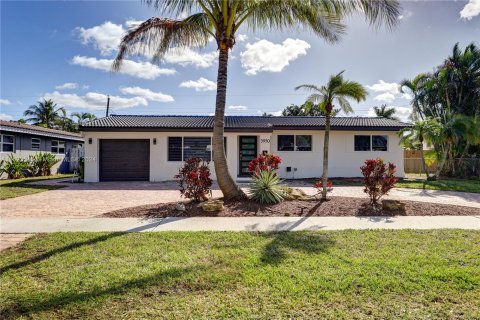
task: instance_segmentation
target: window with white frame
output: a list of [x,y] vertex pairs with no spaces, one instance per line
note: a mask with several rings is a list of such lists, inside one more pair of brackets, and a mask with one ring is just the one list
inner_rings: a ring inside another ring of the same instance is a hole
[[52,153],[63,154],[65,153],[65,143],[64,141],[52,140],[51,151]]
[[354,151],[388,151],[388,136],[384,135],[354,135]]
[[312,151],[312,135],[278,135],[277,144],[277,151]]
[[0,135],[1,151],[4,152],[14,152],[14,136],[12,135],[2,135],[4,134]]
[[[211,161],[213,152],[212,147],[212,141],[211,137],[168,137],[168,153],[167,157],[168,161],[184,161],[194,157],[198,157],[206,161]],[[224,146],[226,151],[226,137],[224,137]]]
[[40,146],[41,140],[38,138],[32,138],[31,141],[31,150],[40,150]]

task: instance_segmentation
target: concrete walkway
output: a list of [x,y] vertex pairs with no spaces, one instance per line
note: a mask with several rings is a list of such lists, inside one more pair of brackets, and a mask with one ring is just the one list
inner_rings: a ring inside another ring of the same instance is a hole
[[480,216],[400,216],[396,217],[206,217],[145,219],[133,218],[79,218],[75,219],[61,218],[1,218],[0,233],[44,233],[65,231],[70,232],[98,232],[102,231],[111,232],[119,231],[130,232],[159,231],[284,231],[317,230],[373,229],[430,229],[451,228],[480,230]]

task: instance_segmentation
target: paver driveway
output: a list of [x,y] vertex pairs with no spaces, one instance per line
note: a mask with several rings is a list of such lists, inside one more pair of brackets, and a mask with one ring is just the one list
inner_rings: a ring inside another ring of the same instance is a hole
[[[52,183],[58,183],[68,186],[64,188],[0,201],[0,211],[2,217],[35,217],[46,216],[91,217],[100,215],[113,210],[149,204],[181,200],[176,182],[148,183],[150,182],[112,182],[90,183],[71,183],[49,182]],[[214,191],[213,196],[221,196],[221,191]]]
[[[109,211],[136,206],[182,200],[175,182],[162,182],[158,183],[140,182],[102,182],[100,183],[66,183],[66,188],[15,198],[0,201],[0,217],[56,217],[60,216],[76,218],[98,216]],[[407,189],[394,189],[389,197],[395,199],[438,203],[467,206],[480,208],[480,194],[429,190]],[[335,187],[330,195],[335,196],[360,197],[367,198],[362,191],[362,187]],[[300,183],[293,183],[294,186],[303,189],[309,194],[315,194],[315,189]],[[222,195],[218,188],[214,186],[213,196],[218,197]],[[59,183],[58,181],[49,181],[48,184]]]

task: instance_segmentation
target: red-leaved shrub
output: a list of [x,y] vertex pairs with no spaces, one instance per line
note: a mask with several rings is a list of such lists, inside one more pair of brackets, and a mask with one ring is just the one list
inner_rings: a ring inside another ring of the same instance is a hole
[[268,154],[264,155],[260,155],[258,156],[249,163],[248,168],[248,172],[251,173],[256,176],[262,171],[271,171],[273,172],[278,169],[281,162],[281,158],[280,157],[273,154]]
[[382,159],[378,158],[374,159],[366,160],[364,165],[360,168],[363,176],[363,180],[365,187],[364,192],[368,194],[370,198],[370,202],[375,205],[381,197],[389,192],[393,188],[395,184],[398,180],[394,175],[396,171],[396,167],[393,163],[389,162],[386,165]]
[[207,195],[211,192],[212,181],[210,177],[210,170],[208,166],[208,162],[203,161],[201,158],[191,158],[186,160],[182,168],[179,169],[179,173],[173,177],[178,180],[178,183],[180,188],[180,192],[183,197],[197,201],[207,200],[208,199]]
[[[314,187],[317,189],[319,194],[321,193],[323,189],[323,185],[322,178],[321,178],[316,182],[314,183]],[[332,186],[332,182],[331,180],[327,180],[327,187],[329,190]]]

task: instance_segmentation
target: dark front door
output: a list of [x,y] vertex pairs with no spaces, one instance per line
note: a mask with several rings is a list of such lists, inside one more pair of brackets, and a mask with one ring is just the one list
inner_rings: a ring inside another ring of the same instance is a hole
[[249,176],[248,170],[248,166],[251,160],[253,160],[257,155],[257,136],[239,136],[239,176]]
[[102,139],[100,142],[100,181],[148,181],[150,169],[150,141],[146,139]]

